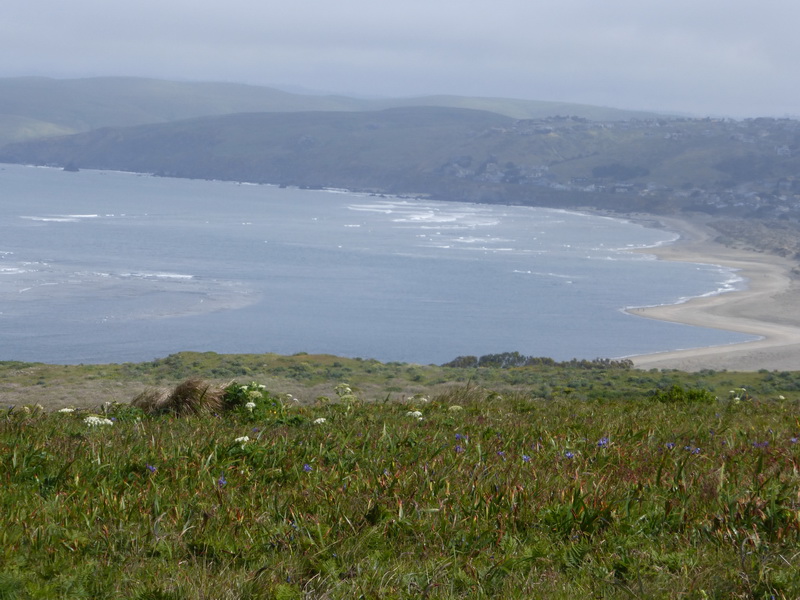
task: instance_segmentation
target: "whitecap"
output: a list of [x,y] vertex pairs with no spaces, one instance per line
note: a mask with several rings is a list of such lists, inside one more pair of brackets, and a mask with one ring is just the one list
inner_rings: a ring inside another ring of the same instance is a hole
[[50,217],[28,216],[20,216],[21,219],[24,219],[39,222],[60,222],[64,223],[69,222],[78,222],[80,219],[69,217]]
[[194,275],[163,272],[156,272],[152,273],[144,272],[129,272],[127,273],[121,273],[119,277],[126,278],[151,279],[173,279],[184,280],[193,279]]

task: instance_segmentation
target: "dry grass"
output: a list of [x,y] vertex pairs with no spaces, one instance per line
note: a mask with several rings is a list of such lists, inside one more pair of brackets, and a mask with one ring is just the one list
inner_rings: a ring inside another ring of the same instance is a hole
[[179,416],[186,416],[217,412],[223,410],[224,404],[225,387],[199,378],[193,378],[180,382],[172,391],[161,389],[149,389],[142,392],[133,399],[131,404],[152,415],[169,413]]
[[0,384],[0,406],[15,406],[41,404],[48,413],[64,407],[92,409],[101,406],[107,402],[127,404],[131,397],[144,390],[146,386],[138,382],[123,382],[87,379],[83,381],[74,382],[70,381],[54,381],[45,385],[25,385],[17,383],[6,383]]

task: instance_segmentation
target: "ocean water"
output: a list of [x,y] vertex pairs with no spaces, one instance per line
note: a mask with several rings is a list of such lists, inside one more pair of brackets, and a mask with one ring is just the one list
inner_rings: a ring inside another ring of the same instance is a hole
[[185,350],[233,353],[304,352],[422,363],[442,363],[459,356],[511,351],[557,359],[617,357],[674,349],[734,343],[753,338],[730,332],[660,322],[627,314],[623,308],[680,302],[690,297],[731,291],[744,284],[733,271],[712,265],[665,262],[632,250],[671,242],[676,234],[620,220],[558,210],[379,197],[335,191],[314,191],[222,182],[171,179],[116,172],[85,171],[70,173],[52,169],[0,164],[0,359],[69,364],[144,361]]

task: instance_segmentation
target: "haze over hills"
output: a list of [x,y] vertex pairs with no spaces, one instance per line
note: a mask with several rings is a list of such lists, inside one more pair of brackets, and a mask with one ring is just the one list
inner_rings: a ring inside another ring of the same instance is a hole
[[[424,195],[439,199],[666,213],[689,210],[730,217],[769,220],[770,239],[785,230],[767,249],[791,256],[800,251],[800,136],[800,122],[789,119],[690,119],[575,105],[486,98],[434,97],[393,100],[366,100],[342,97],[293,94],[269,88],[217,83],[188,83],[126,78],[67,80],[26,78],[0,80],[0,144],[0,161],[65,167],[126,170],[167,176],[244,181],[308,187],[335,187],[386,194]],[[753,237],[762,245],[764,226]]]
[[404,106],[437,106],[485,110],[516,118],[539,118],[561,114],[575,115],[595,120],[618,120],[653,117],[654,113],[641,112],[576,104],[496,98],[473,98],[453,96],[433,96],[414,98],[361,99],[341,96],[291,93],[272,88],[230,83],[200,82],[182,82],[126,77],[103,77],[83,79],[57,79],[34,77],[0,79],[0,144],[52,135],[83,132],[103,127],[118,127],[171,121],[206,116],[253,112],[352,111],[371,111]]

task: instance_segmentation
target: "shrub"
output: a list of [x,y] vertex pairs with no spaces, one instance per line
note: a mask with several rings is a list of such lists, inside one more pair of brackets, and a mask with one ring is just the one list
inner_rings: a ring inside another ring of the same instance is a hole
[[699,388],[691,389],[686,389],[679,385],[675,384],[665,390],[657,390],[652,393],[652,398],[656,401],[664,403],[698,403],[696,402],[708,403],[716,401],[716,397],[708,390]]

